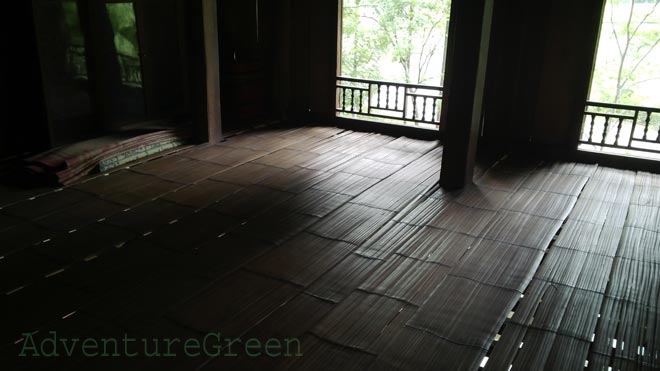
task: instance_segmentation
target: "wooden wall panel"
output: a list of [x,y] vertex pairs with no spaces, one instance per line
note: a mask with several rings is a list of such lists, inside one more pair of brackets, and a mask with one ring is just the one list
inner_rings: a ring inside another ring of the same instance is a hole
[[504,152],[531,149],[544,151],[561,150],[573,150],[580,122],[580,115],[589,87],[604,0],[573,1],[567,0],[555,0],[540,2],[527,2],[519,0],[496,0],[486,95],[485,121],[483,132],[487,142],[500,147]]

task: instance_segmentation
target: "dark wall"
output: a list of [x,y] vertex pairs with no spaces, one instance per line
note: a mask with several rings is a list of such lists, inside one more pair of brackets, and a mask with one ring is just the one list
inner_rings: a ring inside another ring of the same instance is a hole
[[6,83],[6,71],[3,67],[0,77],[0,116],[2,124],[0,124],[0,158],[4,157],[8,153],[7,123],[9,119],[7,113],[7,96],[8,98]]
[[[488,66],[482,143],[498,143],[504,151],[532,148],[563,151],[574,147],[582,110],[590,82],[604,0],[587,0],[583,1],[557,0],[534,2],[519,0],[496,0],[495,5]],[[283,49],[288,51],[288,60],[281,60],[290,73],[289,88],[281,91],[288,96],[287,112],[293,120],[333,122],[334,114],[334,80],[336,72],[338,0],[315,1],[283,0],[283,6],[290,15],[283,18],[282,29],[290,35]]]
[[185,0],[142,0],[138,4],[142,22],[141,34],[142,62],[144,69],[144,75],[148,115],[150,119],[177,117],[185,116],[189,110],[188,96],[186,92],[187,74],[185,31]]
[[261,112],[262,118],[280,119],[301,122],[316,120],[329,124],[334,118],[334,100],[337,52],[337,18],[339,7],[338,0],[309,1],[305,0],[259,0],[259,37],[256,35],[255,0],[219,0],[220,48],[222,77],[223,125],[236,126],[235,121],[249,122],[258,117],[251,117],[250,113]]
[[584,0],[580,1],[562,0],[554,0],[550,15],[551,27],[547,33],[543,58],[543,65],[532,134],[534,142],[553,147],[576,150],[577,142],[576,126],[580,125],[585,102],[587,98],[595,56],[600,24],[605,0]]
[[33,26],[31,1],[20,1],[11,4],[11,22],[2,22],[3,32],[4,49],[7,53],[3,57],[3,79],[2,84],[3,96],[3,108],[0,114],[0,120],[2,140],[0,142],[0,156],[4,157],[25,152],[33,152],[47,149],[49,145],[48,128],[36,42],[35,30]]
[[337,68],[337,35],[339,4],[337,0],[326,0],[313,2],[302,0],[290,0],[290,15],[292,21],[290,25],[290,103],[288,111],[292,119],[318,121],[324,123],[330,123],[334,118],[335,81]]
[[540,2],[530,2],[519,0],[498,0],[495,7],[487,81],[483,141],[500,147],[504,151],[531,149],[546,151],[574,151],[581,117],[590,82],[604,0],[587,0],[583,1],[555,0]]
[[282,73],[286,44],[284,35],[287,31],[285,0],[219,0],[219,21],[223,126],[229,129],[239,128],[268,119],[282,119],[284,105],[282,89],[284,77]]

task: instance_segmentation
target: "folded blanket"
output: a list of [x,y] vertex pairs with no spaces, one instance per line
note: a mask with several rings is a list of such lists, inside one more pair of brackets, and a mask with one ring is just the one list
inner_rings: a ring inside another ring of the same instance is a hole
[[28,158],[24,160],[24,169],[32,175],[46,181],[58,183],[62,185],[68,185],[95,171],[107,171],[114,167],[121,166],[129,162],[184,144],[190,137],[189,130],[177,128],[159,129],[140,128],[123,131],[117,133],[56,148]]

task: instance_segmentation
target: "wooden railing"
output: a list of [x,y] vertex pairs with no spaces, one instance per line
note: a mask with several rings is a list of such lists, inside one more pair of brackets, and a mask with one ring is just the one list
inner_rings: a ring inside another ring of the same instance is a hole
[[142,77],[141,62],[139,57],[135,57],[122,54],[118,53],[119,65],[121,72],[122,83],[125,85],[140,87],[142,86]]
[[80,79],[84,80],[88,79],[87,63],[86,58],[86,51],[85,46],[79,45],[68,45],[66,52],[66,61],[69,75],[74,79]]
[[443,91],[442,87],[389,82],[343,77],[337,77],[336,92],[336,110],[339,117],[362,119],[373,121],[405,125],[419,126],[437,130],[439,126]]
[[660,153],[660,137],[659,133],[660,123],[660,109],[656,108],[595,102],[587,102],[585,110],[581,136],[579,142],[583,144],[601,147],[653,153]]

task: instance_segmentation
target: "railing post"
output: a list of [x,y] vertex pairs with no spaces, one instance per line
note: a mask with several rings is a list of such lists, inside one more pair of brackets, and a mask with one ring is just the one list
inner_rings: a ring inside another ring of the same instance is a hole
[[403,119],[406,120],[407,110],[408,106],[407,101],[408,103],[408,91],[407,93],[408,88],[407,87],[403,87],[403,92],[404,90],[403,97]]
[[635,130],[637,126],[637,122],[639,117],[639,110],[635,110],[635,111],[632,123],[631,130],[629,138],[627,147],[630,148],[632,147],[632,142],[634,138],[634,136]]

